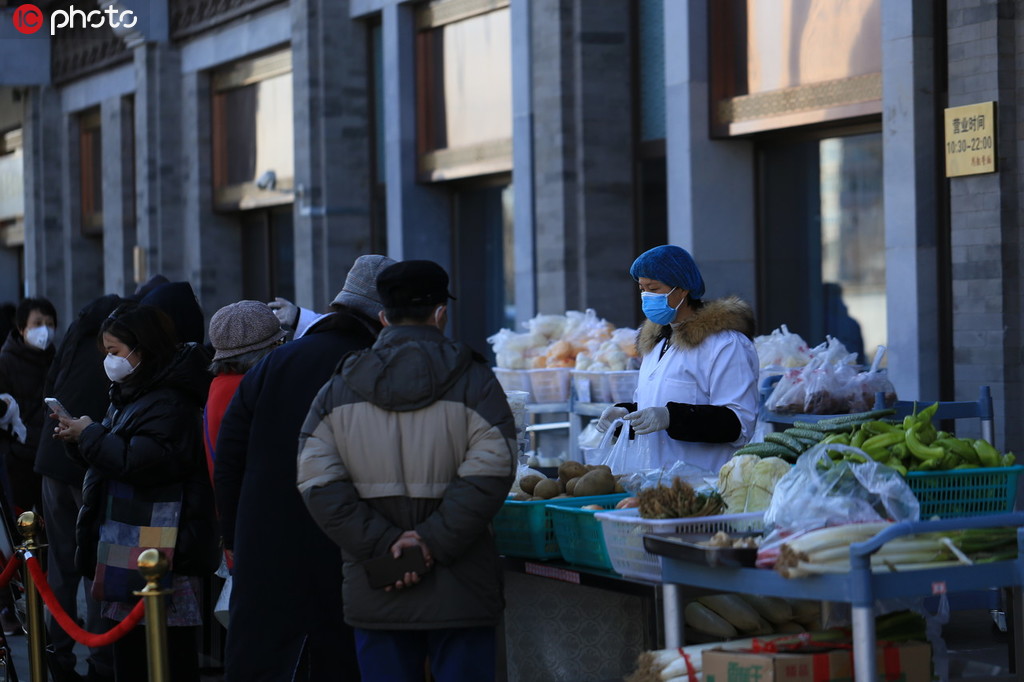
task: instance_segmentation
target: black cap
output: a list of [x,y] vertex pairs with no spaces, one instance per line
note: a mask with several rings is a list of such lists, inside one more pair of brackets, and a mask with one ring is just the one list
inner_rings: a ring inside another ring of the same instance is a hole
[[450,298],[455,299],[448,291],[449,278],[445,270],[435,262],[427,260],[409,260],[396,263],[388,267],[379,274],[377,280],[377,288],[381,301],[385,308],[396,308],[444,303]]

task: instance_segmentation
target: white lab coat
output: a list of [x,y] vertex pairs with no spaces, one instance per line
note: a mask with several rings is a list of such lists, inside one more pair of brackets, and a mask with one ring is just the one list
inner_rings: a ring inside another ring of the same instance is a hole
[[716,473],[737,449],[748,442],[753,435],[759,404],[757,385],[759,365],[756,349],[746,334],[728,328],[708,335],[696,346],[688,347],[677,342],[678,330],[674,330],[673,338],[665,355],[659,358],[664,340],[659,340],[643,357],[634,399],[639,409],[654,406],[664,406],[669,402],[729,407],[740,420],[741,430],[739,438],[731,443],[698,443],[671,439],[665,430],[651,434],[652,459],[657,467],[666,468],[678,460]]

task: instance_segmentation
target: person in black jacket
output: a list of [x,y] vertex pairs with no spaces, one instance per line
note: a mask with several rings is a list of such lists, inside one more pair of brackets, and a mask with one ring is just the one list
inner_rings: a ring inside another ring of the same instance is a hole
[[[382,255],[363,255],[355,261],[329,313],[311,326],[303,337],[280,346],[247,372],[224,416],[216,445],[215,488],[225,548],[233,553],[234,564],[225,657],[225,682],[274,682],[297,679],[313,682],[356,681],[360,679],[352,630],[343,620],[341,590],[341,557],[337,547],[313,522],[296,489],[296,442],[310,404],[343,355],[370,346],[382,328],[377,315],[383,310],[376,288],[376,275],[395,261]],[[302,578],[296,579],[297,566]]]
[[[74,557],[76,549],[75,528],[79,510],[82,504],[82,485],[86,470],[85,466],[69,457],[62,442],[52,438],[41,438],[35,460],[35,471],[42,476],[42,510],[48,544],[47,561],[47,580],[65,611],[74,617],[77,613],[78,591],[82,577],[75,568]],[[103,369],[104,352],[97,344],[101,326],[111,312],[124,301],[116,295],[110,294],[93,300],[83,308],[69,327],[59,347],[46,379],[45,396],[56,397],[73,415],[99,415],[104,413],[109,403],[108,393],[110,382]],[[74,641],[52,617],[46,627],[51,646],[50,667],[58,682],[77,680]],[[112,654],[108,647],[89,651],[89,680],[112,679]],[[85,594],[86,614],[82,614],[87,630],[99,632],[99,603],[90,596],[91,584],[87,580]]]
[[[45,377],[54,356],[54,340],[56,333],[57,314],[52,303],[44,298],[27,298],[18,305],[16,313],[16,329],[10,332],[0,351],[0,395],[10,396],[16,402],[21,422],[25,428],[24,434],[13,431],[0,430],[0,451],[6,471],[8,499],[17,508],[9,511],[15,512],[34,510],[39,501],[41,493],[41,479],[33,470],[34,455],[38,445],[46,411],[43,404]],[[12,408],[9,399],[0,398],[0,417]]]
[[[140,547],[160,546],[171,557],[171,571],[166,581],[173,591],[168,604],[168,638],[171,678],[177,682],[199,682],[196,630],[201,623],[200,576],[210,575],[220,561],[212,491],[205,465],[200,415],[212,377],[207,370],[210,358],[205,349],[194,343],[179,345],[172,321],[156,307],[126,303],[118,307],[101,325],[101,343],[107,354],[102,364],[112,383],[111,404],[101,424],[86,416],[60,420],[54,435],[72,445],[68,452],[88,466],[83,485],[83,506],[78,519],[76,564],[85,577],[94,578],[93,593],[101,602],[106,628],[125,618],[135,602],[132,592],[145,585],[133,561]],[[143,628],[137,628],[114,644],[114,678],[120,682],[143,680],[147,674]]]

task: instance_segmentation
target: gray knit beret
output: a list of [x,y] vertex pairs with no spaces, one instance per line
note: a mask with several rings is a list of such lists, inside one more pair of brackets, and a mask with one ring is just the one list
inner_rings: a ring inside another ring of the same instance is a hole
[[284,337],[286,333],[281,327],[278,319],[271,308],[266,303],[250,300],[243,300],[228,305],[217,311],[211,319],[209,329],[209,339],[215,350],[214,360],[226,359],[271,346]]
[[356,259],[348,273],[344,286],[331,304],[341,304],[357,310],[376,320],[383,308],[377,288],[377,277],[383,270],[398,262],[386,256],[373,254],[360,256]]

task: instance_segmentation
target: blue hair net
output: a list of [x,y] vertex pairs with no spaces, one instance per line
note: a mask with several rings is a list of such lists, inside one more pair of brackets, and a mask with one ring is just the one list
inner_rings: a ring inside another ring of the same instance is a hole
[[662,245],[649,250],[640,255],[633,263],[629,271],[632,278],[637,281],[641,277],[657,280],[668,285],[689,291],[689,296],[694,299],[702,299],[705,292],[705,285],[700,272],[692,256],[683,248],[672,245]]

